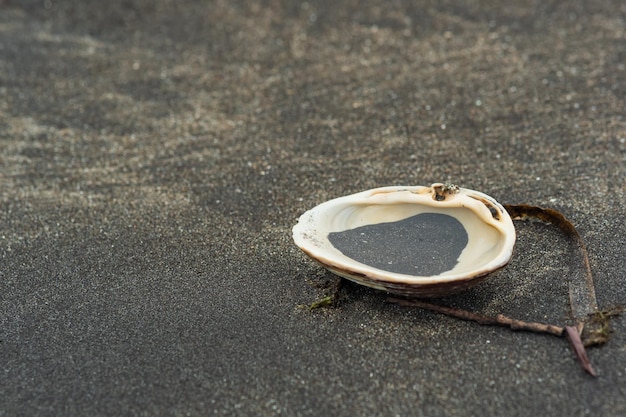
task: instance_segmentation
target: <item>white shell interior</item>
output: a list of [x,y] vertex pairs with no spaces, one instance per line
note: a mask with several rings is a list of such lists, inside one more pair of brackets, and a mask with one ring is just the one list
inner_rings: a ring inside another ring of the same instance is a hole
[[[512,221],[504,208],[492,198],[480,192],[461,188],[455,193],[447,194],[442,202],[436,199],[433,187],[413,186],[394,186],[374,189],[328,201],[304,213],[293,229],[293,237],[296,244],[310,256],[341,275],[363,274],[371,278],[395,283],[420,284],[438,283],[482,275],[499,268],[507,263],[511,257],[515,241],[515,231]],[[367,225],[399,221],[421,213],[440,213],[452,216],[461,222],[468,235],[468,242],[458,259],[456,266],[452,269],[438,275],[428,276],[405,275],[375,268],[361,263],[346,256],[332,245],[328,238],[329,233],[348,230]],[[494,209],[497,215],[493,216]]]

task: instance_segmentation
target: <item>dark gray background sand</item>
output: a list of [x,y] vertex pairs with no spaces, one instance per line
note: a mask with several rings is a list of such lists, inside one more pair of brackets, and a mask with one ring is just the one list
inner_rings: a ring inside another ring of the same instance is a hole
[[[328,199],[378,186],[449,181],[484,192],[504,203],[528,203],[556,208],[572,218],[588,245],[601,308],[625,301],[626,6],[617,1],[288,1],[0,0],[0,415],[142,415],[435,416],[626,416],[626,318],[614,319],[615,337],[604,347],[589,352],[600,378],[594,380],[580,370],[565,340],[478,325],[387,303],[383,293],[347,283],[337,307],[310,312],[297,308],[323,296],[334,279],[292,245],[290,230],[300,213]],[[567,240],[551,227],[538,223],[518,223],[518,241],[512,262],[480,287],[444,301],[471,310],[563,324],[568,319],[567,276],[572,264]]]

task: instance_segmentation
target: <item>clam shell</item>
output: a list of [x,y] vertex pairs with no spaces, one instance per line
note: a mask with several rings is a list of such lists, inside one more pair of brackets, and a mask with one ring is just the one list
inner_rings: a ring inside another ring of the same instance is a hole
[[443,296],[469,288],[485,280],[488,274],[506,265],[511,258],[516,236],[512,220],[504,208],[493,198],[480,192],[445,184],[436,183],[431,186],[395,186],[378,188],[330,200],[304,213],[293,228],[293,240],[306,254],[332,272],[360,284],[397,294],[420,297],[434,297]]

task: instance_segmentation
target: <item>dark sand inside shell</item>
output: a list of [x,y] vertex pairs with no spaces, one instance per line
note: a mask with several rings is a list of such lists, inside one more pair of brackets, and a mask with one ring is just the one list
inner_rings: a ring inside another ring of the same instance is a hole
[[345,255],[361,263],[386,271],[403,274],[421,276],[428,276],[439,275],[454,268],[461,253],[468,243],[468,235],[462,224],[452,216],[435,213],[422,213],[400,221],[375,224],[368,225],[340,232],[333,232],[329,234],[329,239],[332,244]]

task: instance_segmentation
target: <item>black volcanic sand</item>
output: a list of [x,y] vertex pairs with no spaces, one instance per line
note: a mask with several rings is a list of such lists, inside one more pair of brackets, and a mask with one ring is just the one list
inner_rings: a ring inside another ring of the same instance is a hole
[[[0,0],[0,416],[238,415],[331,416],[626,416],[626,318],[614,318],[612,341],[588,353],[600,377],[593,379],[580,370],[565,339],[483,326],[388,303],[384,293],[347,282],[341,289],[337,306],[310,311],[299,307],[326,296],[336,279],[305,256],[291,241],[291,228],[301,213],[331,198],[385,185],[424,185],[447,181],[489,194],[502,203],[539,205],[563,211],[577,226],[588,247],[600,307],[625,303],[626,189],[626,7],[622,1],[465,2],[407,1],[274,1]],[[580,265],[567,240],[552,225],[516,221],[518,236],[513,260],[482,285],[440,302],[475,311],[563,325],[568,322],[568,275]]]

